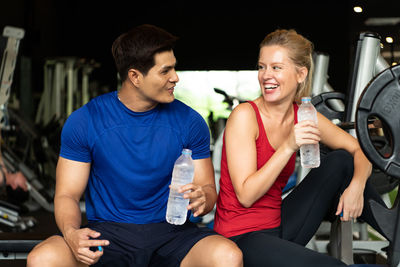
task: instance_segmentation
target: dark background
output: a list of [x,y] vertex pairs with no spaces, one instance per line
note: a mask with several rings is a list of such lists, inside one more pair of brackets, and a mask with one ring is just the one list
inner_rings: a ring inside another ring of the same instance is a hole
[[[91,80],[96,80],[98,85],[113,90],[117,87],[116,72],[110,51],[113,40],[120,34],[137,25],[147,23],[159,26],[180,37],[175,52],[178,61],[177,70],[255,70],[259,44],[265,35],[277,28],[294,28],[313,42],[316,51],[327,53],[330,57],[329,72],[329,82],[336,91],[347,92],[355,44],[360,32],[365,30],[379,33],[383,37],[390,33],[395,39],[397,51],[400,42],[399,24],[385,27],[365,26],[364,21],[371,17],[396,17],[400,11],[400,1],[371,0],[357,1],[353,0],[333,1],[228,1],[163,1],[159,2],[149,1],[97,1],[71,0],[67,1],[49,0],[13,0],[0,3],[0,27],[7,25],[25,28],[25,38],[21,41],[20,55],[30,59],[32,63],[32,72],[29,78],[32,93],[33,111],[43,87],[43,65],[46,58],[65,56],[74,56],[95,60],[102,65],[91,74]],[[355,4],[360,4],[364,9],[363,13],[357,14],[352,11]],[[18,69],[16,69],[13,87],[20,86]],[[24,88],[20,88],[18,92],[24,92]],[[389,49],[386,45],[382,50]]]

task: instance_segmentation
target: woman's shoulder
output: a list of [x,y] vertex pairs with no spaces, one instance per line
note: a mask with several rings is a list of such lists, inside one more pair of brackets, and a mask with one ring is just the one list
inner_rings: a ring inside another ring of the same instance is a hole
[[254,124],[256,125],[257,123],[257,119],[255,111],[251,104],[248,102],[244,102],[235,107],[233,111],[231,113],[228,119],[228,123],[230,124],[234,124],[235,125],[240,124],[240,127],[247,127]]
[[231,136],[237,141],[239,137],[239,139],[244,137],[254,139],[258,138],[258,124],[256,114],[253,108],[250,103],[246,102],[240,104],[233,110],[228,119],[225,130],[226,137]]
[[254,107],[251,105],[257,105],[253,102],[249,101],[247,102],[242,103],[235,107],[231,114],[231,116],[233,116],[243,118],[248,118],[248,119],[252,118],[256,118],[256,115]]

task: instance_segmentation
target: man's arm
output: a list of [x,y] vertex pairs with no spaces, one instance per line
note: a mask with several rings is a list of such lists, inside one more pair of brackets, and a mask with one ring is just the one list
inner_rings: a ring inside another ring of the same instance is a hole
[[204,159],[194,160],[195,170],[194,176],[193,183],[181,187],[181,193],[190,190],[192,191],[184,194],[184,197],[190,199],[190,204],[188,207],[188,209],[192,210],[195,217],[204,215],[211,211],[215,204],[217,197],[214,175],[214,169],[212,163],[211,158],[206,158]]
[[55,216],[58,227],[65,237],[69,230],[79,229],[81,224],[81,212],[79,206],[80,199],[86,187],[89,176],[90,167],[90,163],[85,163],[74,161],[59,157],[56,172],[56,190],[54,200]]
[[90,247],[105,246],[109,244],[109,241],[105,240],[91,240],[99,237],[101,234],[88,228],[80,229],[81,221],[81,213],[79,203],[81,197],[87,185],[90,169],[90,163],[86,163],[70,160],[60,157],[57,165],[56,176],[56,191],[54,201],[56,223],[63,234],[65,241],[71,249],[77,260],[89,265],[94,264],[103,255],[102,251],[91,252]]

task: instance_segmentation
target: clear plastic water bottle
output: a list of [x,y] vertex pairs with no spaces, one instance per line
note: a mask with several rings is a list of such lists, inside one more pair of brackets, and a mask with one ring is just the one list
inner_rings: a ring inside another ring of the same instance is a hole
[[[319,167],[320,163],[320,157],[319,144],[308,144],[300,146],[300,155],[301,163],[302,167],[307,168],[315,168]],[[317,124],[317,112],[314,106],[312,105],[310,97],[302,97],[302,103],[298,110],[298,121],[311,120]]]
[[187,184],[192,182],[194,174],[194,165],[191,156],[192,153],[190,149],[183,149],[181,156],[176,160],[173,170],[169,197],[167,206],[166,219],[168,223],[178,225],[184,224],[186,220],[188,211],[187,207],[189,204],[189,199],[184,199],[183,196],[184,193],[179,193],[178,191],[180,187]]

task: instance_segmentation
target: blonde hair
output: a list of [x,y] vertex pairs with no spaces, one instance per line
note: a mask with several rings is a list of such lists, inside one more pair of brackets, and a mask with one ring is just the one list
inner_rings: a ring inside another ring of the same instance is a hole
[[273,32],[269,33],[260,44],[260,48],[267,46],[276,45],[281,46],[285,48],[289,51],[289,57],[294,63],[298,67],[307,67],[308,73],[306,79],[301,83],[298,86],[295,97],[295,101],[300,104],[302,96],[310,96],[311,92],[311,88],[313,69],[313,61],[312,57],[313,49],[313,44],[307,39],[303,36],[299,34],[293,29],[288,30],[282,29],[278,29]]

